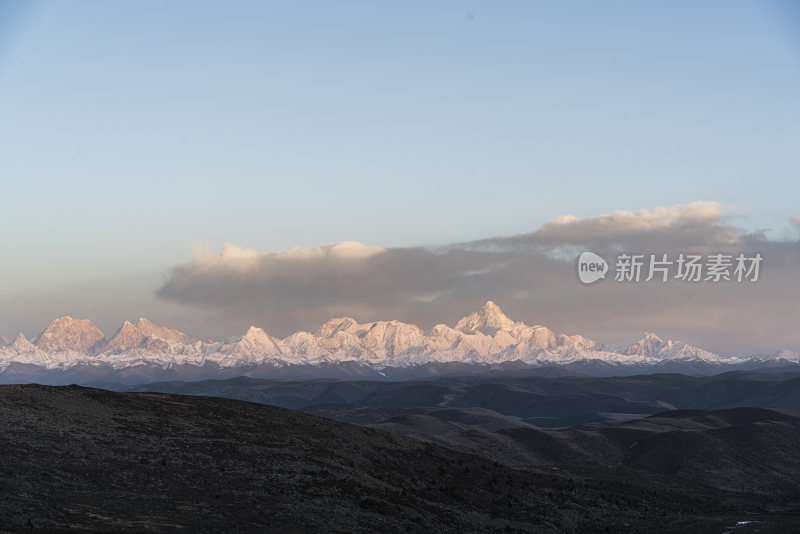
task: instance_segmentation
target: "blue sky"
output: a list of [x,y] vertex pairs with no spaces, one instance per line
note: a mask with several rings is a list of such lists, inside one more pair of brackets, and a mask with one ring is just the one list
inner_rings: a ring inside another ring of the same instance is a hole
[[[736,209],[738,226],[769,229],[777,238],[800,209],[800,19],[796,8],[786,2],[196,2],[102,1],[19,2],[0,0],[0,154],[3,204],[0,214],[4,274],[0,279],[0,297],[35,303],[37,321],[67,311],[68,305],[50,305],[38,292],[114,280],[151,280],[154,291],[171,266],[189,259],[197,243],[217,249],[225,242],[266,252],[350,240],[376,246],[434,245],[529,232],[565,213],[588,218],[619,209],[635,210],[710,200]],[[16,317],[2,316],[10,328],[34,328]],[[127,307],[123,313],[146,315],[152,303]]]

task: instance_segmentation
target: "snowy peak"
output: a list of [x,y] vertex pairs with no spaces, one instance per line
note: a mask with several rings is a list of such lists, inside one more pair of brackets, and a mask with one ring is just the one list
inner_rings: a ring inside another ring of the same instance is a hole
[[[21,333],[12,344],[0,344],[0,373],[12,361],[63,370],[79,364],[98,366],[108,365],[120,369],[137,366],[216,365],[227,369],[261,365],[314,365],[349,362],[376,368],[416,366],[434,363],[462,363],[492,365],[507,362],[519,362],[531,365],[564,365],[578,362],[599,361],[617,365],[662,365],[666,362],[699,362],[718,364],[750,361],[742,358],[726,358],[679,341],[665,340],[651,333],[630,344],[609,347],[578,335],[558,334],[543,326],[532,326],[509,319],[495,302],[488,301],[477,311],[461,319],[454,328],[440,323],[425,333],[416,325],[395,320],[361,323],[350,317],[333,318],[322,325],[316,333],[297,332],[279,341],[261,328],[252,326],[243,334],[223,342],[201,341],[189,343],[182,332],[157,325],[144,317],[133,323],[125,320],[108,342],[99,329],[89,321],[63,317],[52,322],[31,344]],[[772,357],[800,362],[798,355],[786,352]]]
[[436,324],[426,336],[428,341],[435,350],[449,349],[461,342],[464,334],[455,329],[443,324]]
[[357,336],[366,332],[366,327],[349,317],[340,317],[330,319],[319,328],[315,335],[319,338],[334,338],[338,332],[343,332]]
[[424,347],[426,343],[423,333],[417,326],[395,321],[379,321],[371,325],[365,334],[360,336],[362,345],[367,349],[377,354],[382,354],[386,357],[391,358],[416,347]]
[[245,333],[237,338],[233,343],[239,343],[243,345],[254,346],[269,346],[275,342],[274,338],[261,328],[257,327],[251,325]]
[[456,325],[455,329],[464,333],[471,334],[479,332],[488,335],[493,336],[500,330],[510,330],[514,327],[516,323],[505,315],[497,304],[492,301],[487,301],[480,310],[469,315],[461,319]]
[[637,356],[661,361],[670,360],[693,360],[720,361],[725,359],[720,356],[700,348],[689,345],[681,341],[668,340],[664,340],[652,333],[646,333],[644,337],[628,346],[622,353],[631,356]]
[[[549,329],[543,326],[525,327],[523,326],[518,328],[516,326],[512,331],[518,341],[531,348],[548,349],[553,349],[558,345],[559,341],[558,337]],[[568,339],[565,335],[562,344]]]
[[87,352],[105,339],[103,334],[90,320],[79,320],[66,316],[55,320],[33,341],[36,347],[46,352],[72,351]]
[[248,362],[253,362],[259,358],[280,356],[282,353],[278,344],[278,340],[270,335],[262,329],[251,325],[245,334],[226,343],[218,351],[223,354],[238,355]]
[[769,356],[768,359],[779,360],[797,361],[800,362],[800,353],[792,351],[785,349],[777,351]]
[[140,318],[135,326],[126,320],[120,327],[115,334],[103,348],[103,352],[108,353],[115,353],[140,347],[146,340],[150,340],[149,344],[153,345],[156,340],[171,341],[182,344],[187,342],[186,337],[180,332],[176,330],[159,326],[144,318]]
[[36,349],[35,345],[33,345],[20,331],[14,341],[10,346],[11,348],[20,353],[23,352],[32,351]]
[[112,352],[135,348],[139,346],[143,338],[136,327],[133,324],[126,320],[119,328],[115,334],[104,348],[103,352]]
[[181,332],[171,328],[160,326],[143,317],[138,320],[136,327],[141,334],[145,337],[149,337],[156,338],[168,341],[172,341],[180,343],[187,343],[187,337]]
[[316,337],[312,334],[308,332],[297,332],[280,341],[281,352],[287,355],[292,355],[299,359],[305,358],[309,360],[314,360],[325,357],[329,354],[319,343]]
[[628,346],[624,353],[630,355],[652,355],[657,354],[660,349],[664,346],[664,341],[653,333],[645,333],[644,337]]

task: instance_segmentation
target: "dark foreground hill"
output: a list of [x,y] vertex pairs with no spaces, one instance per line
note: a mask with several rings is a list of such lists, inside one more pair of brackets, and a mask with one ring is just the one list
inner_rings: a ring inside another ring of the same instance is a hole
[[758,525],[761,532],[791,530],[799,525],[792,500],[714,490],[667,476],[627,468],[543,471],[509,468],[496,462],[375,429],[336,422],[287,409],[216,398],[147,393],[115,393],[82,387],[0,386],[0,524],[7,531],[74,529],[102,531],[203,532],[606,532],[721,532],[741,521],[755,521],[735,530],[746,533],[751,525]]

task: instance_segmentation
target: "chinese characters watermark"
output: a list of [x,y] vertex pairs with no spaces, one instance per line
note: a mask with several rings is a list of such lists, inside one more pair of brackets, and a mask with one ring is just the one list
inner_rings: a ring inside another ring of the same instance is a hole
[[[705,255],[680,253],[676,255],[662,254],[632,254],[622,253],[617,256],[613,270],[615,282],[666,282],[673,280],[684,282],[756,282],[759,278],[763,258],[760,253],[749,255],[742,253],[737,255],[720,253]],[[581,282],[589,284],[605,278],[610,268],[607,262],[600,256],[592,252],[583,252],[578,259],[578,275]]]

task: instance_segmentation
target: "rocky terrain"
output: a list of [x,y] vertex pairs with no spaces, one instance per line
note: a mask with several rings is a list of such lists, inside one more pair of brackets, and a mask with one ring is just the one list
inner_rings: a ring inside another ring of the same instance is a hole
[[0,455],[0,524],[7,533],[63,530],[153,532],[579,532],[720,532],[746,521],[735,532],[778,531],[800,525],[795,499],[711,489],[673,476],[625,466],[614,468],[598,465],[575,468],[511,468],[498,462],[368,427],[345,424],[287,409],[226,399],[153,393],[116,393],[84,387],[0,386]]

